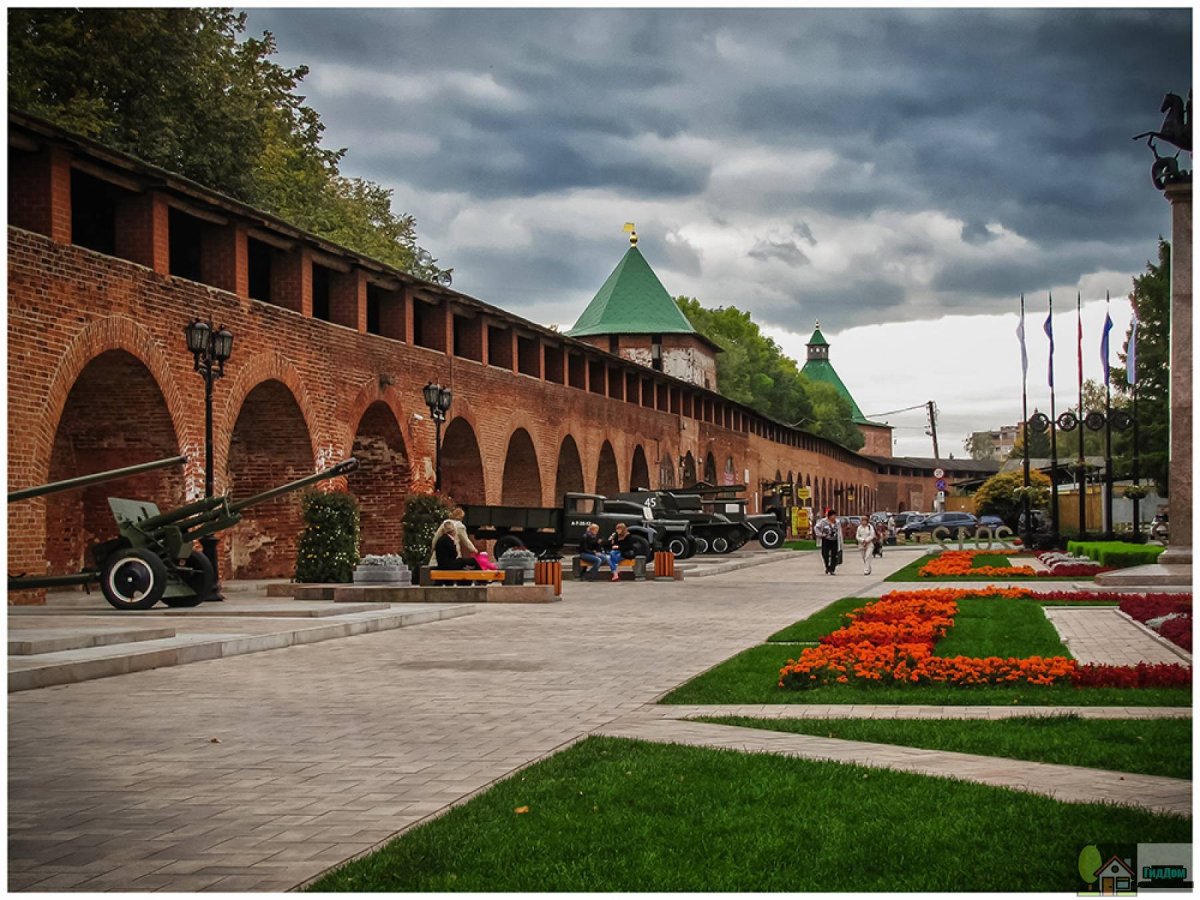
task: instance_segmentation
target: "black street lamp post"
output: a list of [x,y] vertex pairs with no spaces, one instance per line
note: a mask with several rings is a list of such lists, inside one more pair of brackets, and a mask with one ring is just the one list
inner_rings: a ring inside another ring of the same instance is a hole
[[[232,353],[233,335],[222,325],[214,332],[211,324],[195,319],[185,327],[186,345],[194,358],[194,369],[205,380],[205,498],[211,498],[214,492],[213,433],[213,383],[224,375],[224,364]],[[204,553],[213,567],[215,580],[212,595],[202,599],[221,601],[219,570],[217,554],[217,538],[212,534],[200,540]]]
[[435,425],[435,490],[441,491],[441,428],[452,402],[452,389],[430,381],[423,389],[423,395]]

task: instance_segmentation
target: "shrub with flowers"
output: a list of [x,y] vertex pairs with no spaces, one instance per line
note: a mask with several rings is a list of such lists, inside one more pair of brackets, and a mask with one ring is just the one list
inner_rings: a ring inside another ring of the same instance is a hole
[[[1078,687],[1103,686],[1129,687],[1180,686],[1190,684],[1191,668],[1177,665],[1082,666],[1067,657],[938,657],[933,654],[935,643],[952,628],[960,599],[967,597],[994,597],[1009,599],[1047,596],[1020,588],[988,588],[978,591],[954,589],[891,592],[847,615],[848,624],[821,638],[817,647],[804,649],[798,659],[788,661],[779,674],[780,688],[805,689],[831,684],[949,684],[963,686],[1020,684],[1041,685],[1071,683]],[[1097,592],[1057,592],[1060,600],[1094,601],[1105,596]]]
[[1103,565],[1095,560],[1066,553],[1056,552],[1046,552],[1036,554],[1037,559],[1047,567],[1047,571],[1037,573],[1054,576],[1091,576],[1103,572],[1110,571],[1113,567]]

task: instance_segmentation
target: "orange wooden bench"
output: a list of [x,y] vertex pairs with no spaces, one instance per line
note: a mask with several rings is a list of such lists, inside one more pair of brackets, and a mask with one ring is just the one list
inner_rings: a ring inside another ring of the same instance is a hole
[[509,585],[519,585],[524,583],[522,570],[513,569],[497,571],[463,570],[439,569],[423,566],[420,575],[420,586],[431,586],[444,582],[461,582],[465,581],[483,583],[496,582]]

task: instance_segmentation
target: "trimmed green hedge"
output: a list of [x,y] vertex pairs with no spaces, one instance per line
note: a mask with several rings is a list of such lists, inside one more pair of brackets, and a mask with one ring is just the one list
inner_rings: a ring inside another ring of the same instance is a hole
[[1074,555],[1087,557],[1107,566],[1122,568],[1153,563],[1166,547],[1150,545],[1141,545],[1118,541],[1068,541],[1067,551]]
[[311,490],[303,494],[301,500],[305,527],[299,538],[294,581],[300,583],[349,583],[358,558],[360,535],[360,510],[356,498],[348,493]]

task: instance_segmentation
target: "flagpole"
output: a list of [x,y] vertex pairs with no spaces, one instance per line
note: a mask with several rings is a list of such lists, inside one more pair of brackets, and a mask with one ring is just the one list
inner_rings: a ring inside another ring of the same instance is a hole
[[1020,299],[1021,309],[1020,332],[1022,356],[1022,423],[1023,469],[1022,532],[1022,544],[1027,549],[1031,549],[1032,528],[1031,517],[1031,503],[1029,495],[1030,483],[1030,462],[1027,401],[1027,360],[1025,344],[1025,306],[1023,292]]
[[[1126,347],[1127,381],[1131,388],[1133,412],[1133,445],[1132,466],[1133,484],[1136,489],[1140,486],[1139,457],[1139,445],[1138,384],[1136,356],[1136,348],[1138,324],[1137,309],[1135,305],[1130,328],[1130,336]],[[1140,491],[1135,490],[1133,499],[1132,518],[1134,541],[1140,543],[1142,539],[1140,531],[1140,499],[1137,495]]]
[[1052,330],[1052,295],[1048,295],[1048,314],[1046,322],[1046,329],[1050,342],[1049,373],[1050,401],[1051,475],[1051,507],[1052,539],[1055,547],[1059,547],[1060,539],[1059,504],[1057,478],[1057,434],[1055,396],[1053,374],[1053,352],[1054,348]]
[[1109,313],[1110,294],[1106,290],[1106,319],[1103,333],[1102,346],[1104,353],[1105,411],[1105,539],[1112,541],[1115,536],[1113,517],[1113,472],[1111,418],[1111,395],[1108,350],[1109,335],[1112,325]]
[[1083,372],[1082,339],[1081,294],[1077,291],[1077,344],[1078,396],[1077,429],[1079,436],[1078,446],[1077,483],[1079,510],[1079,540],[1086,540],[1086,507],[1087,475],[1085,455],[1083,413]]

